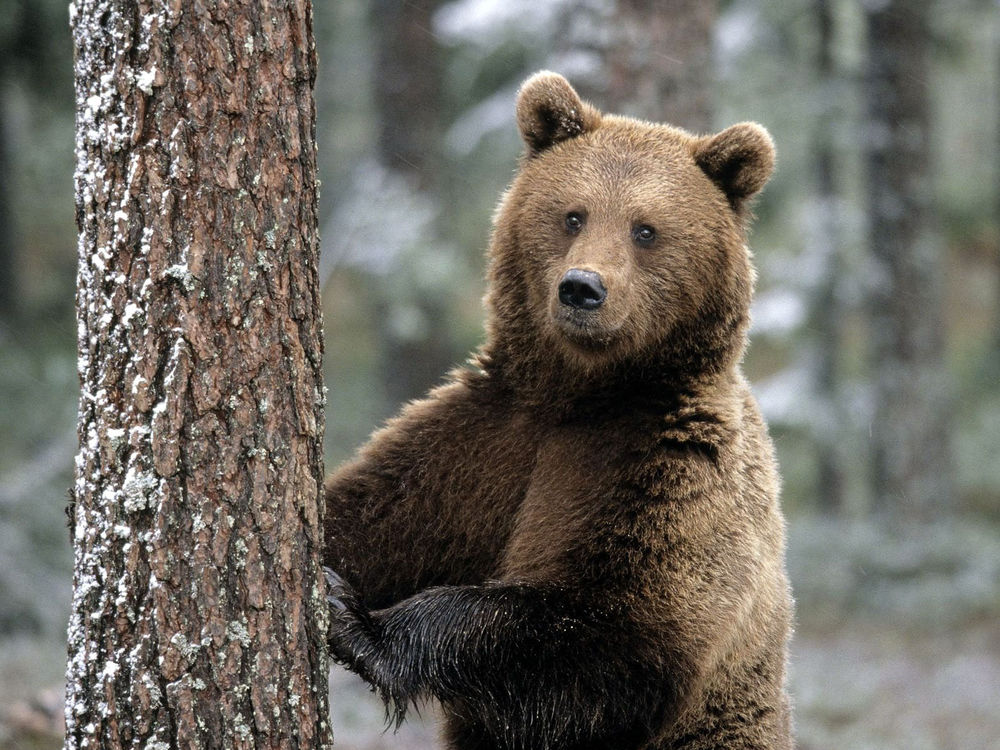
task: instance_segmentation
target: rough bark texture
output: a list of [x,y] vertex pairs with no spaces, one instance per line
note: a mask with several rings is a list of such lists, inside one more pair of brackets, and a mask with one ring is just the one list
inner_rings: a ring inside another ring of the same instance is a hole
[[607,28],[613,36],[606,59],[610,73],[607,97],[601,97],[609,109],[657,121],[664,121],[698,133],[710,132],[712,125],[712,30],[716,14],[715,3],[702,0],[617,0],[614,23]]
[[318,295],[313,84],[315,61],[309,0],[191,2],[128,0],[79,0],[70,8],[76,54],[77,150],[76,195],[79,236],[78,325],[81,390],[73,530],[75,565],[67,676],[66,748],[313,748],[332,745],[327,714],[326,610],[320,581],[322,446],[321,321]]
[[950,504],[952,492],[950,404],[944,362],[945,357],[943,307],[944,250],[936,231],[931,166],[929,79],[929,19],[931,4],[928,0],[893,0],[866,6],[869,51],[867,84],[868,132],[867,149],[870,219],[870,246],[875,269],[871,294],[871,333],[875,373],[872,430],[876,503],[884,511],[925,517]]

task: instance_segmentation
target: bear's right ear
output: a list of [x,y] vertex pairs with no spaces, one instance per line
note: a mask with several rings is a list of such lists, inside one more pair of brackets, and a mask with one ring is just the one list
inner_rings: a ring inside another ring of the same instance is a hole
[[599,112],[582,101],[576,92],[563,76],[549,71],[541,71],[533,75],[523,83],[517,95],[516,114],[519,130],[532,156],[537,154],[564,140],[575,137],[596,127],[600,119]]
[[770,177],[774,168],[775,152],[773,140],[765,128],[756,123],[744,122],[732,126],[715,135],[698,139],[695,143],[694,154],[695,161],[707,175],[726,195],[734,209],[741,210],[747,200],[759,192]]

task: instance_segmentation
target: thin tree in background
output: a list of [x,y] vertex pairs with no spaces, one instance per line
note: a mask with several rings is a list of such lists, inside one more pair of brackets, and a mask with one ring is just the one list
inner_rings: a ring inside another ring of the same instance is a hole
[[76,201],[79,234],[78,329],[81,396],[72,528],[75,562],[67,679],[65,748],[314,748],[331,746],[327,704],[327,662],[323,646],[326,610],[320,573],[323,404],[317,260],[313,79],[316,66],[309,0],[275,0],[267,5],[241,0],[222,5],[79,0],[70,8],[76,55],[77,156]]
[[[995,171],[994,186],[994,222],[996,239],[994,248],[998,283],[995,298],[993,353],[996,371],[1000,371],[1000,96],[996,97],[995,130],[996,147],[994,153],[994,167]],[[994,83],[996,89],[1000,91],[1000,11],[994,15],[994,38],[996,42],[996,62],[998,75]]]
[[[0,15],[0,321],[10,323],[27,310],[22,280],[22,254],[30,253],[26,240],[26,217],[19,216],[17,202],[18,183],[24,180],[17,174],[29,159],[14,143],[17,120],[24,115],[18,111],[18,82],[23,86],[22,93],[29,99],[55,101],[55,107],[62,107],[61,97],[53,97],[53,93],[61,93],[69,61],[64,38],[53,29],[64,30],[66,5],[59,0],[6,0]],[[45,211],[46,219],[51,220],[51,211]]]
[[[442,0],[373,0],[371,14],[376,41],[373,93],[378,117],[377,153],[380,163],[415,194],[436,198],[438,194],[433,177],[442,171],[439,158],[442,100],[442,52],[432,32],[434,14]],[[414,246],[392,249],[399,253],[396,274],[380,287],[378,332],[386,398],[392,406],[419,396],[436,383],[454,362],[446,327],[446,305],[428,284],[427,276],[417,269],[422,259],[413,257],[422,243],[435,241],[434,236],[413,237]]]
[[[16,235],[11,206],[11,192],[8,187],[9,181],[6,177],[0,180],[0,320],[9,320],[14,317],[18,307],[15,292],[18,286],[16,279],[17,270],[16,255]],[[11,162],[7,139],[7,119],[5,109],[5,102],[0,99],[0,175],[12,175]]]
[[700,0],[616,0],[612,23],[606,26],[610,42],[606,51],[607,89],[599,99],[608,111],[624,112],[656,121],[668,122],[695,132],[709,132],[712,127],[712,100],[713,82],[712,35],[716,14],[716,2]]
[[874,400],[871,428],[874,466],[874,492],[878,510],[892,515],[929,517],[949,508],[952,500],[952,440],[943,312],[944,250],[937,231],[931,168],[929,76],[929,21],[932,4],[929,0],[892,0],[864,5],[868,40],[866,88],[867,113],[866,152],[869,198],[869,242],[874,271],[870,294],[870,313]]
[[811,240],[822,263],[810,311],[811,326],[817,342],[813,365],[819,420],[814,432],[817,451],[817,477],[818,503],[822,511],[833,514],[841,512],[845,504],[845,479],[841,444],[844,434],[838,368],[844,335],[844,306],[840,300],[839,283],[843,277],[841,212],[836,170],[838,156],[835,141],[835,123],[839,121],[838,102],[842,102],[840,78],[835,60],[835,25],[831,0],[814,0],[813,7],[817,30],[816,71],[819,84],[817,91],[821,110],[814,136],[814,145],[817,200],[817,216]]

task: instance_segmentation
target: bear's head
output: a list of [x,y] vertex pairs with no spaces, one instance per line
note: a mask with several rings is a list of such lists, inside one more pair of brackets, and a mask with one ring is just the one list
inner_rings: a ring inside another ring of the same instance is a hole
[[603,114],[582,100],[562,76],[543,71],[529,78],[518,92],[516,118],[526,149],[518,173],[498,208],[490,251],[489,334],[487,353],[492,361],[521,370],[517,377],[531,377],[541,370],[586,375],[641,372],[653,377],[698,376],[722,371],[742,357],[754,277],[746,241],[747,202],[761,189],[773,170],[774,150],[770,135],[759,125],[743,122],[712,136],[696,136],[670,126]]

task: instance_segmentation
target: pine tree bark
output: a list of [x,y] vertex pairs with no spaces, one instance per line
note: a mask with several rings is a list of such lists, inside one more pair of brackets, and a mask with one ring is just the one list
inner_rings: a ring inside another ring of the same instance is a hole
[[76,57],[77,142],[76,201],[79,234],[78,331],[81,395],[72,530],[75,551],[74,594],[68,637],[66,748],[315,748],[331,746],[326,694],[325,607],[320,571],[323,404],[321,319],[318,293],[313,85],[316,64],[309,0],[232,0],[222,3],[138,0],[78,0],[70,7]]
[[874,382],[874,412],[872,419],[875,499],[879,510],[893,515],[933,517],[949,507],[952,499],[952,430],[945,358],[943,302],[944,252],[936,224],[931,165],[932,155],[929,88],[930,0],[890,0],[865,6],[868,41],[867,109],[868,113],[867,154],[870,217],[869,240],[874,269],[870,308]]

